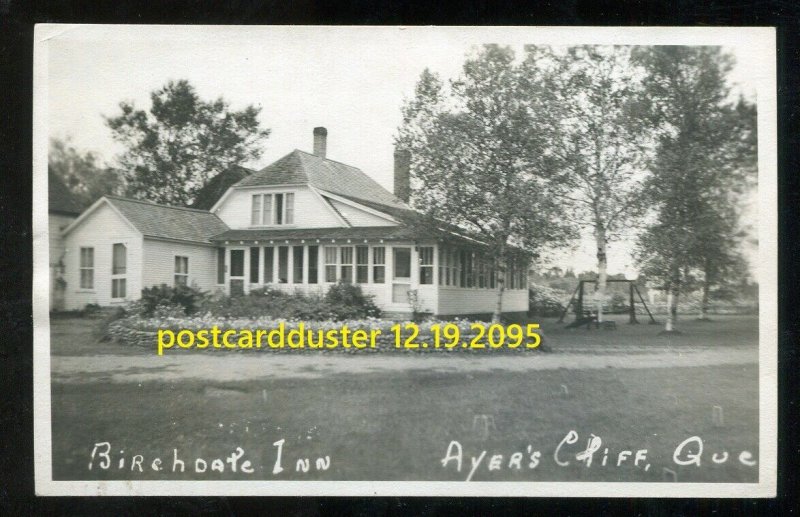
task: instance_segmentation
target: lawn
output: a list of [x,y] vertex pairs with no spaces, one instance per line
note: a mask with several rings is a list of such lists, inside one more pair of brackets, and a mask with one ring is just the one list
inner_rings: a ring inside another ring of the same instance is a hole
[[[315,379],[279,378],[218,382],[213,379],[180,381],[55,383],[52,390],[53,470],[55,479],[465,480],[471,468],[470,458],[486,451],[471,479],[478,481],[664,481],[664,467],[676,472],[678,481],[757,481],[757,468],[741,464],[737,458],[744,449],[758,459],[758,369],[755,363],[737,365],[670,368],[561,369],[521,371],[443,372],[416,370],[329,376]],[[592,352],[635,353],[642,347],[656,347],[668,357],[693,347],[752,347],[757,339],[755,318],[726,318],[710,323],[685,322],[683,336],[657,338],[658,327],[620,325],[618,332],[551,329],[554,354]],[[93,348],[108,352],[110,345],[92,342],[86,326],[60,322],[53,326],[53,354],[89,354]],[[194,459],[212,460],[229,456],[239,446],[255,472],[194,472]],[[677,444],[692,436],[701,436],[704,446],[700,467],[674,465],[672,456]],[[576,461],[575,454],[584,449],[592,433],[603,440],[590,468]],[[88,470],[94,443],[111,442],[112,469],[99,469],[99,455]],[[456,460],[441,466],[451,440],[458,440],[464,453],[461,473],[456,470]],[[578,442],[563,447],[558,459],[571,461],[568,466],[557,466],[552,453],[570,430],[578,432]],[[281,472],[273,475],[277,440],[283,440]],[[186,465],[186,472],[171,472],[173,448]],[[714,405],[724,408],[724,423],[716,426],[711,416]],[[145,472],[130,472],[131,458],[141,454]],[[330,468],[318,472],[315,458],[329,456]],[[296,461],[311,458],[309,472],[297,472]],[[518,469],[508,465],[516,451],[525,456]],[[165,470],[156,473],[149,467],[155,457],[161,458]],[[712,453],[729,452],[726,463],[714,464]],[[636,450],[647,449],[646,460],[634,465]],[[618,455],[622,449],[632,453],[617,467]],[[538,466],[531,468],[530,456],[539,451]],[[606,446],[609,450],[606,466],[601,465]],[[489,470],[492,457],[500,469]],[[120,457],[125,459],[124,468],[118,469]]]

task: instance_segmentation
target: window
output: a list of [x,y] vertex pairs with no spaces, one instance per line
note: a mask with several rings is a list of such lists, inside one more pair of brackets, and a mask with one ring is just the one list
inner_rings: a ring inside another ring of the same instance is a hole
[[111,298],[125,298],[126,294],[126,255],[127,250],[125,245],[121,243],[114,243],[112,249],[112,278],[111,276],[112,289]]
[[94,248],[90,247],[80,247],[80,289],[94,289]]
[[340,277],[343,282],[348,283],[353,283],[353,246],[345,246],[340,248],[341,252],[341,273]]
[[286,224],[294,224],[294,193],[286,193],[285,196],[285,215],[284,219]]
[[325,282],[337,282],[337,248],[333,246],[327,246],[324,248],[325,252]]
[[318,270],[319,250],[319,246],[308,246],[308,284],[318,284]]
[[226,250],[223,248],[217,248],[217,284],[225,284],[225,258]]
[[243,249],[230,250],[230,275],[229,288],[231,296],[239,296],[244,294],[244,263],[245,253]]
[[230,259],[231,263],[230,268],[230,276],[240,278],[244,276],[244,250],[239,249],[237,250],[231,250],[230,255]]
[[265,226],[289,224],[294,224],[294,193],[278,193],[274,194],[256,194],[252,196],[251,213],[251,225],[256,226]]
[[464,255],[465,259],[465,263],[464,267],[466,272],[466,284],[465,286],[470,288],[474,286],[475,275],[474,266],[474,258],[472,252],[465,252]]
[[361,284],[368,283],[369,263],[368,265],[369,254],[369,250],[368,246],[356,246],[356,282]]
[[419,247],[419,280],[420,284],[433,284],[433,276],[434,248],[430,246],[425,246],[423,247]]
[[260,253],[261,249],[258,247],[250,247],[250,283],[259,283],[259,263]]
[[278,249],[278,283],[288,283],[288,246],[279,246]]
[[385,283],[385,247],[375,247],[372,249],[373,255],[373,283]]
[[185,286],[188,285],[188,257],[184,256],[175,256],[174,273],[174,282],[176,286],[181,285]]
[[438,285],[445,285],[447,273],[447,253],[445,248],[440,245],[439,251],[438,274]]
[[280,225],[284,224],[284,205],[283,201],[284,197],[283,194],[274,194],[275,207],[274,220],[276,225]]
[[304,250],[304,246],[293,246],[293,283],[298,284],[303,283],[303,270]]
[[459,251],[458,256],[458,266],[459,286],[463,288],[463,287],[467,287],[467,258],[466,260],[467,254],[463,251]]
[[394,278],[410,278],[411,274],[410,249],[408,248],[393,248],[394,274]]
[[263,195],[257,194],[252,196],[251,224],[252,225],[258,225],[262,224],[262,216],[261,218],[262,210],[261,206],[262,204]]
[[119,243],[113,245],[112,271],[112,275],[122,274],[126,274],[126,245]]
[[273,274],[274,262],[274,247],[264,247],[264,283],[270,283],[274,282]]
[[263,195],[263,210],[261,222],[262,225],[273,225],[273,208],[272,195],[266,194],[268,195]]
[[486,267],[484,259],[482,256],[479,256],[477,261],[478,277],[478,288],[486,288]]
[[126,278],[112,278],[112,298],[125,298],[126,294]]

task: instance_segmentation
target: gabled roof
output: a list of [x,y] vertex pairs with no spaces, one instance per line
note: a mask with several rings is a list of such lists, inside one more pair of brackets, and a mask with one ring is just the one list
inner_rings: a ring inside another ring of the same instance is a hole
[[144,201],[105,195],[104,199],[114,208],[137,230],[145,236],[149,237],[198,242],[210,242],[210,238],[228,230],[227,226],[214,214],[207,211],[180,207],[175,207]]
[[212,178],[199,190],[191,207],[203,210],[210,210],[219,199],[224,195],[228,188],[255,172],[254,170],[237,165],[233,165]]
[[49,212],[57,213],[67,215],[79,215],[82,210],[81,204],[77,198],[68,188],[61,178],[53,172],[48,171],[48,208]]
[[368,201],[383,206],[398,209],[409,209],[406,205],[364,173],[360,169],[298,150],[294,151],[257,172],[252,174],[233,185],[239,187],[284,185],[291,184],[308,184],[316,188],[353,199],[357,201]]

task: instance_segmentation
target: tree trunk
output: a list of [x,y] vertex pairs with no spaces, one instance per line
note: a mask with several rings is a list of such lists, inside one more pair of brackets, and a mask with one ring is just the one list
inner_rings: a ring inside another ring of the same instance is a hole
[[677,320],[677,313],[678,299],[680,291],[680,279],[679,272],[673,271],[672,278],[669,283],[668,287],[667,306],[667,317],[665,327],[665,332],[671,332],[675,331],[674,325]]
[[679,296],[680,292],[677,288],[673,293],[673,302],[671,310],[671,315],[674,323],[678,321],[678,310]]
[[497,277],[497,297],[495,310],[492,317],[492,321],[498,324],[501,320],[502,312],[503,294],[505,289],[506,267],[506,249],[505,244],[501,245],[497,265],[497,269],[496,273]]
[[710,279],[710,264],[708,260],[706,260],[704,270],[703,290],[700,311],[700,320],[708,320],[709,297],[711,284]]
[[710,287],[710,283],[706,277],[703,283],[703,291],[701,303],[701,309],[700,320],[708,320],[709,297]]
[[671,288],[668,290],[666,303],[667,307],[667,314],[665,326],[664,330],[667,332],[672,332],[674,328],[673,315],[672,309],[673,303],[673,294]]
[[595,296],[597,319],[598,323],[603,321],[603,305],[606,297],[607,283],[607,246],[605,229],[602,223],[598,222],[595,227],[595,232],[597,248],[597,256],[598,276]]

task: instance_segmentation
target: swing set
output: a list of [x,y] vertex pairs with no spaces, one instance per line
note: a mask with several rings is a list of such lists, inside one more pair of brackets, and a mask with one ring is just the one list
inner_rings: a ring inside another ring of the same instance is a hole
[[[567,325],[567,329],[586,325],[590,328],[592,323],[597,324],[597,315],[593,308],[593,304],[589,304],[588,310],[584,304],[585,286],[587,284],[597,285],[597,280],[579,280],[578,285],[573,293],[569,302],[565,307],[558,321],[562,324],[571,306],[574,308],[575,317],[575,321]],[[625,279],[608,279],[607,283],[628,283],[628,303],[626,308],[622,309],[603,311],[604,314],[614,315],[615,314],[629,314],[629,324],[639,324],[636,315],[636,304],[641,303],[649,318],[649,324],[655,324],[657,323],[646,304],[634,281]],[[638,295],[638,301],[635,299]]]

